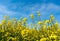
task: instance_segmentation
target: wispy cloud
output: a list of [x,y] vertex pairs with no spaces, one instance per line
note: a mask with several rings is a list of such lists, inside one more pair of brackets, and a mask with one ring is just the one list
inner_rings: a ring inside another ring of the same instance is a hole
[[10,15],[17,14],[19,12],[15,12],[10,10],[5,6],[0,5],[0,14],[5,15]]
[[[0,20],[2,20],[3,19],[3,16],[10,16],[11,18],[30,17],[26,15],[26,13],[25,14],[22,12],[11,10],[9,8],[7,8],[7,6],[4,6],[4,5],[0,5]],[[15,6],[14,6],[15,7]],[[14,9],[15,9],[15,8]]]
[[[56,19],[60,20],[60,19],[58,19],[60,16],[60,6],[52,3],[48,3],[50,4],[40,4],[42,5],[38,4],[34,4],[25,6],[24,7],[23,9],[24,13],[28,14],[35,13],[38,11],[40,11],[41,14],[43,19],[49,19],[47,18],[51,15],[53,15],[57,18]],[[30,13],[25,13],[28,12]]]
[[48,4],[40,4],[42,5],[38,4],[35,4],[24,6],[22,10],[23,10],[24,13],[28,12],[31,13],[37,13],[35,12],[40,11],[44,16],[45,14],[48,15],[46,14],[56,13],[54,14],[59,13],[60,9],[60,6],[58,5],[52,4],[54,3],[50,3]]
[[[25,17],[29,17],[30,14],[34,13],[34,14],[38,11],[40,11],[41,14],[43,19],[49,18],[47,17],[52,14],[56,17],[57,15],[57,19],[59,17],[60,13],[60,6],[52,3],[47,3],[49,4],[34,4],[26,5],[20,6],[22,5],[19,6],[18,4],[18,6],[14,4],[12,4],[14,5],[10,8],[15,10],[12,10],[8,9],[11,7],[8,8],[8,6],[0,5],[0,15],[7,15],[17,17],[21,16]],[[17,11],[13,11],[16,10],[17,9]],[[20,4],[21,4],[21,3],[20,2]]]

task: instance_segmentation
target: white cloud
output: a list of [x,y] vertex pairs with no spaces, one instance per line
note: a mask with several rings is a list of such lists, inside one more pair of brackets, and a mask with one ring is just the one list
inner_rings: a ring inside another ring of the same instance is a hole
[[47,4],[41,5],[40,11],[42,15],[46,16],[52,14],[52,12],[55,16],[57,12],[58,15],[60,11],[60,6],[50,3],[51,4]]
[[59,12],[60,14],[60,6],[52,3],[47,3],[49,4],[35,4],[24,6],[23,10],[24,12],[25,13],[29,11],[29,14],[33,13],[37,13],[35,12],[40,11],[41,14],[43,19],[47,19],[52,13],[56,18],[57,15],[57,19],[59,17],[60,17],[59,15],[58,17],[59,14],[60,15]]
[[0,15],[10,15],[8,16],[13,15],[18,13],[20,12],[15,12],[10,10],[5,6],[0,5]]
[[[43,17],[46,16],[50,15],[51,13],[55,13],[56,16],[56,13],[59,14],[60,11],[60,6],[53,4],[53,3],[49,3],[49,4],[31,4],[31,5],[26,5],[27,6],[21,7],[22,8],[22,12],[20,11],[20,12],[15,12],[15,11],[10,10],[5,6],[0,5],[0,15],[9,15],[9,16],[16,16],[16,15],[24,16],[24,17],[29,17],[29,14],[31,14],[31,13],[36,13],[37,11],[40,11],[43,16]],[[26,12],[28,12],[27,14]],[[14,8],[15,6],[13,7]],[[28,13],[30,13],[28,14]],[[17,8],[17,7],[16,8]],[[18,16],[17,17],[18,17]]]
[[40,4],[28,5],[24,7],[25,12],[26,11],[29,11],[31,13],[37,13],[35,12],[39,11],[43,14],[49,14],[55,12],[56,13],[60,11],[60,6],[58,5],[52,4],[54,3],[51,3],[47,4],[41,4],[40,6]]

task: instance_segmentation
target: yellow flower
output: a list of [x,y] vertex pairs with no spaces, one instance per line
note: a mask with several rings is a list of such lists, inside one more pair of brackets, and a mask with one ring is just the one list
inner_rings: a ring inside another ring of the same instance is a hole
[[56,39],[53,41],[58,41]]
[[52,33],[50,37],[49,35],[50,39],[56,39],[57,37],[58,36]]
[[17,41],[17,38],[15,37],[13,38],[12,36],[12,41]]
[[11,21],[9,20],[7,24],[9,27],[11,25]]
[[49,23],[51,21],[47,20],[46,19],[46,23]]
[[59,26],[58,22],[56,22],[55,25],[57,28]]
[[38,12],[37,15],[40,16],[40,12]]
[[40,41],[46,41],[48,39],[46,38],[41,38]]
[[52,15],[49,17],[53,20],[54,20],[54,16]]
[[60,32],[60,28],[56,30],[58,31],[59,32]]
[[44,37],[44,35],[41,36]]
[[45,26],[44,24],[43,29],[46,29],[46,25]]
[[49,29],[52,27],[48,26],[48,30]]
[[38,24],[42,24],[42,21],[39,21]]
[[29,33],[29,29],[25,29],[21,31],[21,34],[24,38],[26,34],[27,35]]
[[5,36],[8,36],[9,32],[6,32]]
[[29,19],[25,18],[23,19],[23,23],[24,23]]
[[4,16],[4,19],[8,18],[6,17],[8,16]]
[[22,37],[25,33],[24,30],[22,30],[21,33]]
[[4,30],[1,30],[1,32],[4,32]]
[[29,16],[33,19],[34,19],[34,15],[32,14]]
[[27,18],[22,19],[25,21],[27,21]]
[[35,40],[38,41],[40,40]]
[[6,24],[6,20],[2,20],[2,24]]

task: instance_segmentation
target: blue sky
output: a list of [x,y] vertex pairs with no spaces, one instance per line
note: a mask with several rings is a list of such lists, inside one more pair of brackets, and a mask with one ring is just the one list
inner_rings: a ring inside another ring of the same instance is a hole
[[51,15],[54,15],[57,21],[58,20],[60,23],[60,0],[0,0],[0,21],[4,18],[2,17],[6,15],[12,17],[10,18],[15,18],[19,19],[21,17],[26,17],[30,19],[29,15],[33,13],[35,16],[36,12],[40,11],[40,12],[42,16],[41,15],[42,19],[49,19],[50,14]]

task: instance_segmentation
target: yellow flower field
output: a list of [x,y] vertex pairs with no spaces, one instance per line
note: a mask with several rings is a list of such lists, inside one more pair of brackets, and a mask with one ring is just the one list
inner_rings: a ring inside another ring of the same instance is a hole
[[[28,18],[22,18],[21,20],[11,19],[10,19],[6,16],[5,16],[3,21],[2,19],[2,22],[0,24],[0,41],[60,41],[60,25],[55,19],[53,15],[51,15],[49,20],[45,20],[41,21],[42,20],[37,21],[37,23],[34,23],[34,17],[35,19],[34,14],[31,14],[30,16],[32,20],[32,23],[29,27],[27,22]],[[37,16],[40,17],[41,16],[38,12]],[[31,28],[30,29],[30,27],[31,27]]]

